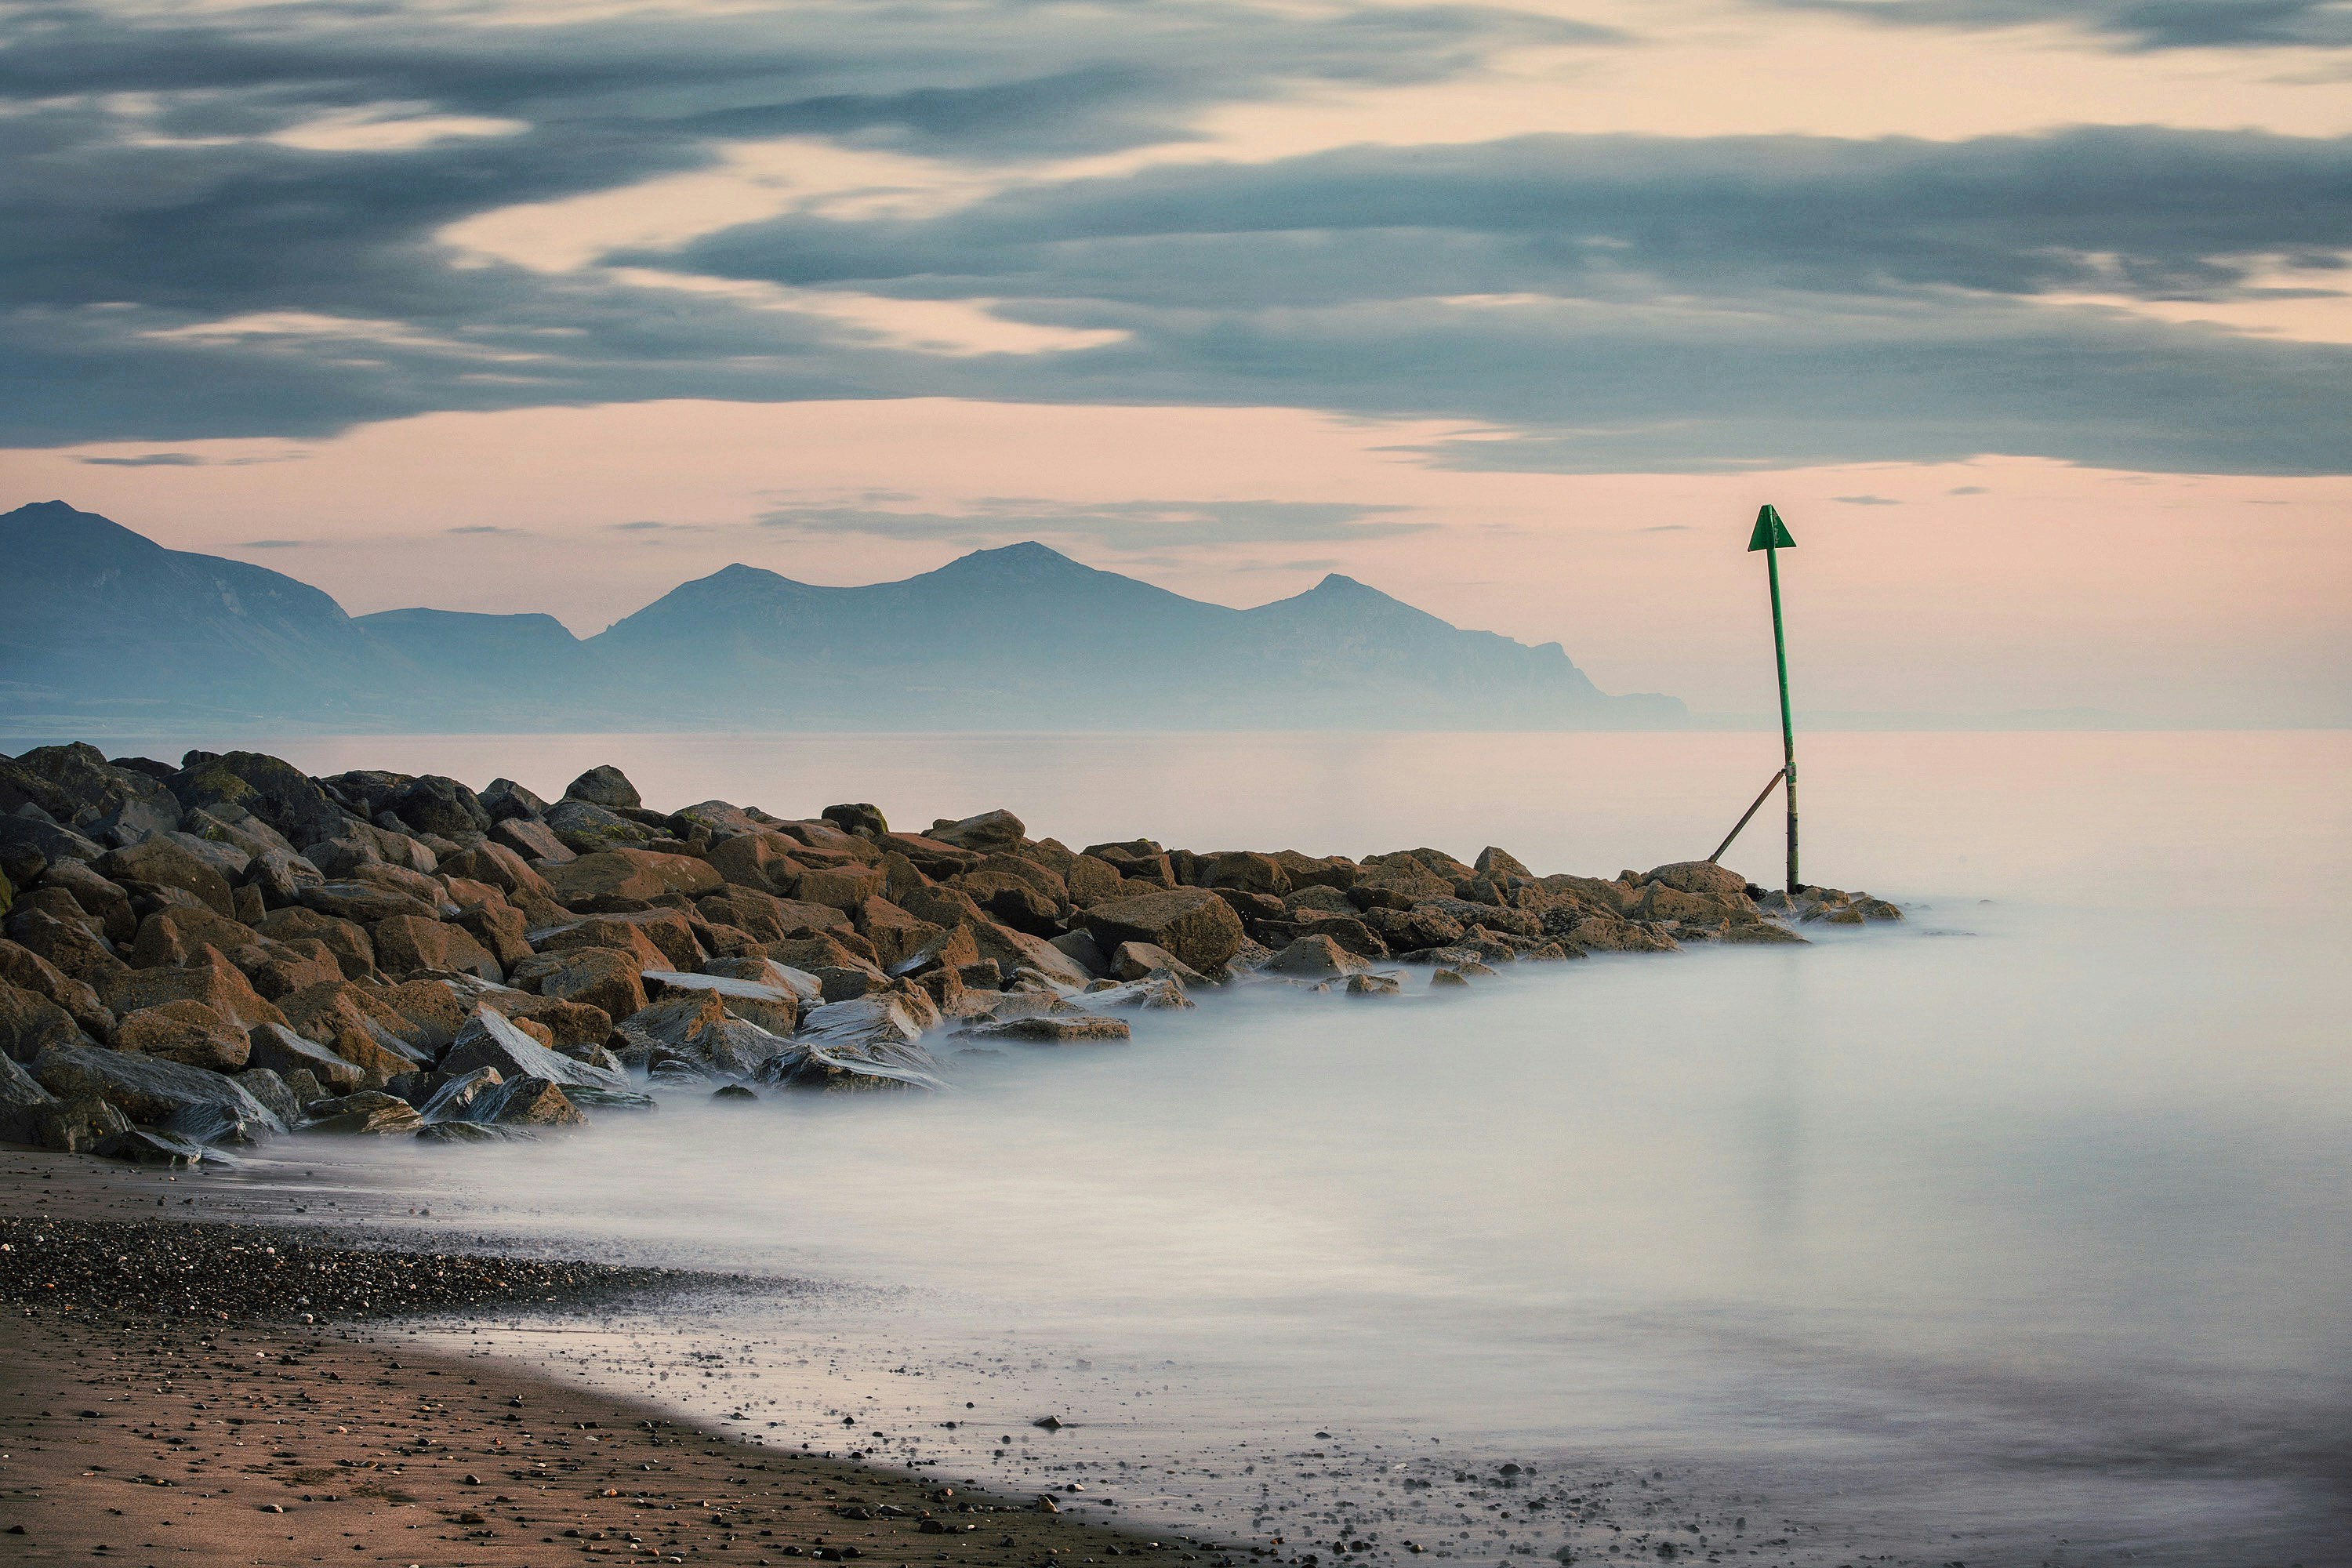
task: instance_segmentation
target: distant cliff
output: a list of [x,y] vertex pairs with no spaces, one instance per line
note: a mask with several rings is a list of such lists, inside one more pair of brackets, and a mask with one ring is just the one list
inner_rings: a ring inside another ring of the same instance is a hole
[[0,514],[0,557],[9,563],[0,627],[0,725],[153,730],[227,720],[312,729],[685,729],[1648,728],[1677,726],[1685,715],[1677,699],[1601,694],[1557,643],[1533,647],[1491,633],[1462,630],[1353,580],[1333,574],[1305,594],[1245,611],[1204,603],[1075,562],[1037,542],[977,552],[913,579],[854,587],[817,587],[740,563],[681,585],[594,637],[577,639],[551,616],[409,609],[351,617],[326,594],[267,568],[164,548],[103,518],[53,500]]

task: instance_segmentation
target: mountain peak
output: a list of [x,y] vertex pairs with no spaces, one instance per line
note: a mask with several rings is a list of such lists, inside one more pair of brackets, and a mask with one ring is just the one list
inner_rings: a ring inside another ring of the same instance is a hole
[[929,575],[952,574],[959,577],[1034,578],[1055,575],[1070,576],[1093,574],[1095,570],[1033,539],[1003,546],[975,550],[955,559]]

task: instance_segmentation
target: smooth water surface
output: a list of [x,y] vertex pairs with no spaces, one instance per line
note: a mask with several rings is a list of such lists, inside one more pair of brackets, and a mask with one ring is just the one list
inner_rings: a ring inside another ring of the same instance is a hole
[[[939,1461],[943,1473],[1088,1485],[1088,1504],[1329,1556],[1336,1540],[1491,1560],[1516,1552],[1656,1559],[1660,1543],[1748,1561],[2318,1563],[2351,1561],[2352,966],[2346,963],[2352,742],[2311,734],[1817,736],[1806,742],[1807,875],[1897,900],[1911,918],[1813,943],[1518,966],[1467,993],[1367,1002],[1244,986],[1181,1016],[1145,1016],[1131,1047],[961,1060],[956,1095],[720,1107],[673,1094],[658,1113],[525,1148],[424,1152],[288,1147],[431,1195],[437,1217],[618,1255],[812,1277],[877,1289],[676,1310],[602,1338],[507,1331],[502,1342],[794,1444]],[[837,799],[874,800],[903,825],[1009,804],[1041,835],[1361,853],[1427,842],[1465,857],[1498,842],[1538,868],[1600,872],[1705,854],[1779,760],[1763,736],[1309,736],[374,739],[288,745],[302,764],[512,774],[547,794],[592,761],[617,761],[661,806],[717,795],[799,815]],[[1780,852],[1769,810],[1728,860],[1769,882]],[[1481,1485],[1507,1458],[1531,1468],[1516,1490]]]

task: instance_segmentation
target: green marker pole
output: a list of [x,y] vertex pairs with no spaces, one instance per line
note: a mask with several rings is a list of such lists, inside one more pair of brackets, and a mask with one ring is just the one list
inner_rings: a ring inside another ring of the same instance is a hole
[[1760,507],[1748,546],[1749,552],[1765,551],[1767,557],[1780,696],[1783,729],[1785,769],[1783,777],[1787,812],[1787,891],[1792,898],[1800,890],[1797,773],[1794,760],[1793,726],[1789,692],[1788,668],[1777,562],[1778,548],[1794,548],[1794,542],[1775,508],[1768,503]]

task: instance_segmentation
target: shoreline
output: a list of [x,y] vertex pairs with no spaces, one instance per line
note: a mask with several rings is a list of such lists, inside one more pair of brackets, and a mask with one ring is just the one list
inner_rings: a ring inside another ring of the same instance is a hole
[[[360,1308],[341,1321],[309,1322],[225,1269],[257,1248],[370,1267],[371,1293],[435,1300],[443,1314],[508,1307],[586,1316],[601,1302],[644,1304],[651,1291],[728,1283],[719,1277],[527,1261],[467,1249],[401,1250],[328,1246],[319,1228],[212,1213],[195,1224],[156,1212],[149,1196],[175,1185],[167,1173],[119,1171],[68,1155],[5,1165],[5,1350],[0,1355],[0,1534],[12,1562],[230,1564],[345,1562],[474,1565],[616,1558],[778,1567],[791,1560],[860,1560],[882,1568],[932,1564],[1064,1564],[1122,1556],[1230,1568],[1252,1551],[1081,1521],[986,1488],[765,1446],[705,1427],[648,1403],[573,1384],[486,1349],[454,1354],[403,1337],[436,1319]],[[200,1282],[189,1301],[96,1300],[119,1288],[125,1258],[150,1265],[157,1253],[181,1260]],[[570,1279],[572,1293],[551,1301],[550,1280]]]

